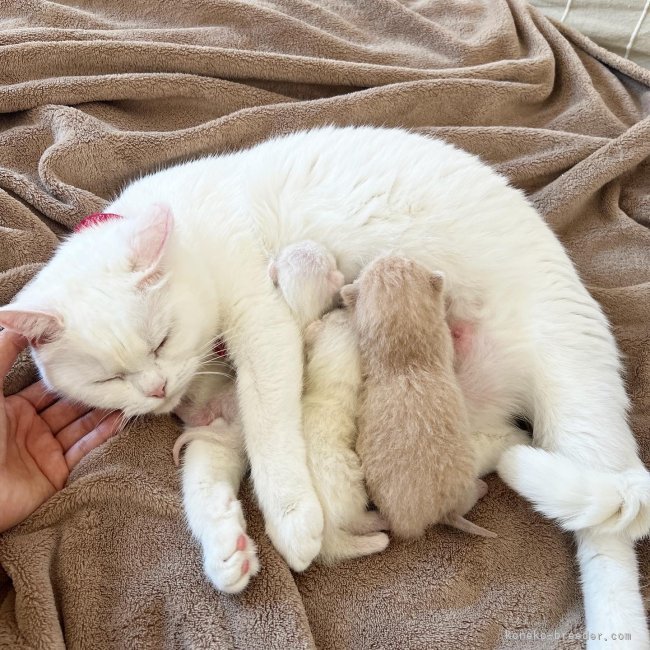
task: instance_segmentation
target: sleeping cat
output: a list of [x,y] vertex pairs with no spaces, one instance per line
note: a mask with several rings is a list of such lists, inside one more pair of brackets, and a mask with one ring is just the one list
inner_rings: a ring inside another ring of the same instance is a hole
[[[468,405],[471,431],[495,452],[482,471],[493,469],[503,450],[522,439],[511,418],[520,414],[532,421],[537,448],[519,445],[507,450],[499,464],[500,475],[539,509],[576,533],[588,628],[630,631],[636,647],[650,645],[633,546],[650,529],[650,476],[640,460],[626,414],[628,406],[616,344],[602,310],[587,292],[558,240],[524,196],[480,160],[441,141],[399,129],[328,127],[271,139],[247,150],[188,161],[133,181],[106,210],[124,216],[71,235],[47,265],[0,315],[0,324],[26,335],[32,342],[34,358],[47,384],[61,393],[98,407],[123,409],[127,414],[168,412],[175,409],[217,336],[224,336],[237,371],[240,402],[253,483],[272,542],[294,569],[303,570],[320,551],[323,516],[309,476],[301,431],[302,343],[298,326],[267,275],[267,260],[288,244],[308,238],[328,247],[349,283],[370,260],[389,252],[400,253],[446,275],[450,294],[449,319],[472,324],[472,352],[458,371]],[[212,481],[215,465],[204,465],[206,483]]]

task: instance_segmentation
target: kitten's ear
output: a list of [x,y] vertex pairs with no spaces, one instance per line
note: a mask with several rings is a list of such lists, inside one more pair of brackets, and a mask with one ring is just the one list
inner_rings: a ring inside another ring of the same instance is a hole
[[340,294],[344,305],[351,308],[355,306],[356,304],[359,292],[358,284],[354,283],[344,286],[341,290]]
[[160,279],[161,272],[160,263],[173,226],[173,216],[170,208],[163,204],[155,204],[145,216],[136,220],[136,226],[130,241],[130,255],[133,272],[142,274],[137,286],[144,287],[150,285]]
[[337,292],[342,288],[345,283],[345,278],[343,274],[337,269],[332,269],[328,274],[328,283],[333,293]]
[[435,293],[439,293],[443,291],[444,287],[444,283],[445,277],[443,273],[439,271],[431,273],[429,277],[429,282]]
[[54,313],[28,309],[21,309],[16,305],[8,305],[0,308],[0,325],[4,328],[15,332],[27,339],[33,347],[54,341],[63,332],[63,322],[60,316]]
[[321,320],[317,320],[312,322],[305,328],[304,333],[304,341],[307,346],[313,345],[324,327],[324,322]]
[[268,266],[268,274],[271,280],[276,288],[278,285],[278,272],[277,265],[275,260],[271,260]]

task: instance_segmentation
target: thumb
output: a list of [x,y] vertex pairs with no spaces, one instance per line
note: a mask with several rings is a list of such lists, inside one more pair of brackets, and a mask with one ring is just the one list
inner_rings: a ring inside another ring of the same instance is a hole
[[18,333],[5,329],[0,332],[0,382],[4,380],[20,352],[28,345],[28,341]]

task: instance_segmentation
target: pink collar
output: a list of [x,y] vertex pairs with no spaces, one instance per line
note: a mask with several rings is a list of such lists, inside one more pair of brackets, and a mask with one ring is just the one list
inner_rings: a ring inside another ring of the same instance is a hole
[[88,227],[94,226],[113,219],[119,219],[124,218],[120,215],[111,213],[107,213],[97,212],[89,215],[82,219],[74,228],[74,232],[78,232]]

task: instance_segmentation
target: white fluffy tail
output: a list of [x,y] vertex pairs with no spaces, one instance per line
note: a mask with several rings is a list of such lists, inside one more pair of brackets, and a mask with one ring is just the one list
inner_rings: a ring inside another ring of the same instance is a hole
[[364,535],[358,535],[339,529],[340,530],[326,532],[324,536],[319,559],[322,563],[331,564],[339,561],[361,557],[383,551],[388,546],[389,540],[389,536],[382,532],[378,532]]
[[645,535],[650,525],[650,474],[642,467],[619,472],[601,471],[580,465],[575,461],[560,454],[526,446],[515,446],[505,452],[498,465],[499,476],[513,489],[532,502],[538,511],[550,518],[558,520],[564,529],[574,531],[597,527],[600,532],[624,534],[634,539]]

